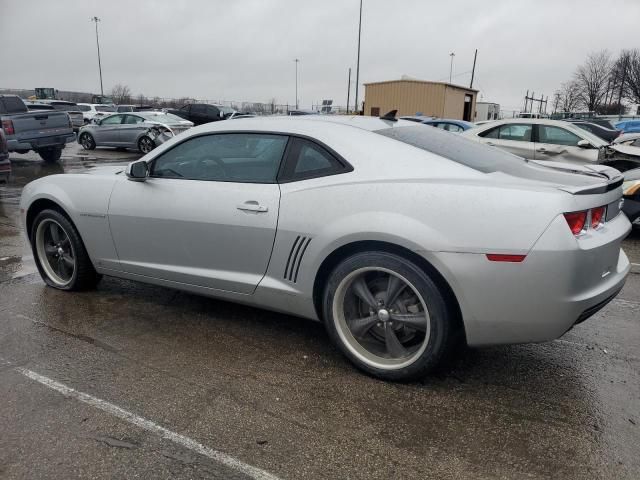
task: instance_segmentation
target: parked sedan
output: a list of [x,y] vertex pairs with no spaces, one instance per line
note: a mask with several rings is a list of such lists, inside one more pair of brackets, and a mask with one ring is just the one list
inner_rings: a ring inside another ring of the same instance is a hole
[[620,210],[622,176],[615,169],[528,161],[439,130],[408,122],[376,118],[319,115],[303,117],[262,117],[202,125],[175,137],[127,167],[103,167],[79,174],[55,175],[33,181],[24,188],[20,204],[21,220],[29,237],[37,267],[47,285],[60,290],[78,290],[94,287],[102,274],[138,280],[323,321],[336,346],[361,370],[384,379],[403,380],[420,377],[431,371],[462,340],[474,346],[543,341],[557,338],[607,304],[621,290],[631,265],[620,247],[631,226]]
[[615,126],[616,128],[621,130],[625,133],[636,133],[640,132],[640,120],[627,120],[616,123]]
[[168,138],[176,135],[192,127],[193,123],[171,114],[160,112],[137,112],[124,114],[114,114],[103,118],[83,127],[79,132],[78,141],[86,150],[92,150],[99,146],[105,146],[137,149],[146,154]]
[[495,146],[526,159],[563,161],[578,164],[606,164],[622,171],[634,168],[640,167],[640,158],[619,145],[613,145],[585,130],[569,122],[544,119],[521,119],[517,118],[497,121],[472,128],[462,134],[468,138],[491,146]]
[[570,123],[579,127],[595,135],[609,143],[613,142],[615,139],[621,135],[622,131],[617,129],[609,128],[604,127],[595,123],[589,121],[573,120],[565,120]]

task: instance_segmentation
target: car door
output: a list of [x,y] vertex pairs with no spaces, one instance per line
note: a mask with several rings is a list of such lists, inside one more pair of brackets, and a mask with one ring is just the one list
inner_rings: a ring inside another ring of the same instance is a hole
[[276,179],[287,141],[288,136],[263,133],[217,133],[190,137],[149,161],[150,175],[145,182],[128,181],[125,177],[116,183],[110,200],[109,222],[122,270],[132,274],[245,294],[252,293],[266,272],[275,238],[280,198],[280,189]]
[[599,150],[595,147],[579,147],[577,143],[584,139],[577,134],[565,128],[555,125],[537,124],[537,136],[535,144],[535,160],[552,160],[566,162],[572,162],[581,164],[597,162]]
[[120,139],[120,128],[124,115],[117,114],[115,115],[111,115],[100,120],[100,124],[92,132],[97,145],[118,146]]
[[209,105],[207,106],[206,107],[206,116],[207,120],[205,121],[210,122],[220,120],[220,111],[217,107]]
[[200,125],[209,121],[206,117],[206,106],[201,104],[192,104],[190,111],[190,120],[196,125]]
[[149,128],[144,122],[144,119],[137,115],[129,114],[125,116],[120,129],[120,136],[119,141],[120,145],[131,148],[138,148],[137,142],[140,134]]
[[482,143],[500,148],[523,158],[534,159],[533,126],[531,123],[523,122],[521,123],[507,123],[499,125],[479,133],[478,137]]

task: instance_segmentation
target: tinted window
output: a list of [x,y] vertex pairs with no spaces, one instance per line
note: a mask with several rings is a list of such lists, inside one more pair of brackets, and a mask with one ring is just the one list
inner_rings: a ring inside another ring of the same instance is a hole
[[131,115],[126,115],[125,118],[124,123],[127,124],[134,124],[141,123],[144,121],[143,118],[137,116]]
[[158,177],[216,181],[262,183],[275,183],[280,164],[288,137],[280,135],[249,133],[231,133],[208,135],[191,138],[179,144],[156,159],[152,167],[152,176]]
[[4,113],[17,113],[26,112],[27,109],[24,103],[20,98],[16,97],[7,96],[0,99],[3,105],[2,109]]
[[291,147],[288,156],[286,168],[283,177],[287,180],[299,180],[316,177],[331,175],[344,172],[350,170],[337,159],[333,154],[323,147],[309,140],[298,138],[294,138],[291,142]]
[[113,115],[103,119],[101,122],[101,125],[111,125],[120,124],[122,120],[122,115]]
[[219,115],[219,110],[215,107],[211,106],[207,106],[206,108],[206,112],[207,116],[214,117]]
[[542,143],[571,146],[576,146],[581,139],[581,138],[566,129],[555,126],[544,125],[540,124],[538,127],[539,142]]
[[205,114],[206,110],[206,109],[205,105],[192,105],[191,108],[191,113],[194,114]]
[[505,124],[493,128],[479,134],[480,137],[506,140],[530,142],[532,133],[532,124]]

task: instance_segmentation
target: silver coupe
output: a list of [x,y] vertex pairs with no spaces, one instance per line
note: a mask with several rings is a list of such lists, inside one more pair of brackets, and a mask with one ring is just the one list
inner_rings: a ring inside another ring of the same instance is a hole
[[165,140],[159,141],[161,136],[174,136],[192,127],[193,123],[189,121],[168,113],[153,111],[148,112],[141,112],[114,114],[97,119],[81,128],[78,133],[78,142],[87,150],[92,150],[99,146],[104,146],[137,149],[143,153],[147,153]]
[[607,304],[621,289],[631,266],[620,245],[631,225],[620,209],[623,180],[619,172],[608,167],[529,161],[444,131],[406,121],[365,117],[310,116],[253,118],[202,125],[173,138],[127,167],[102,167],[84,173],[47,176],[25,186],[21,200],[22,221],[42,277],[48,286],[68,291],[94,287],[103,275],[131,279],[266,308],[323,322],[336,346],[360,369],[386,380],[404,380],[420,377],[433,369],[459,341],[475,346],[545,341],[557,338]]

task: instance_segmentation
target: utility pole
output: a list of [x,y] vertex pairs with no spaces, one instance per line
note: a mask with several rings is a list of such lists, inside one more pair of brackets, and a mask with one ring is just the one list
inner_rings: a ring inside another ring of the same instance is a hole
[[450,78],[449,82],[451,85],[452,81],[452,76],[453,60],[455,56],[455,54],[456,53],[452,52],[449,54],[451,58],[450,67]]
[[360,57],[361,32],[362,18],[362,0],[360,0],[359,20],[358,37],[357,63],[356,72],[355,100],[354,104],[356,113],[359,113],[358,100],[359,77]]
[[475,72],[476,63],[477,55],[477,49],[475,49],[473,65],[472,70],[472,74],[471,78],[470,87],[468,88],[473,88],[473,84]]
[[298,67],[299,59],[296,58],[294,61],[295,63],[295,100],[296,110],[300,109],[299,108],[298,93]]
[[101,96],[104,96],[103,85],[101,66],[100,51],[98,35],[98,22],[101,21],[97,16],[95,16],[91,18],[91,22],[95,22],[96,39],[99,70],[100,83],[101,89]]
[[346,110],[347,109],[346,113],[348,114],[349,113],[350,93],[351,72],[351,66],[348,70],[348,83],[347,96],[347,100],[346,104],[347,106]]

